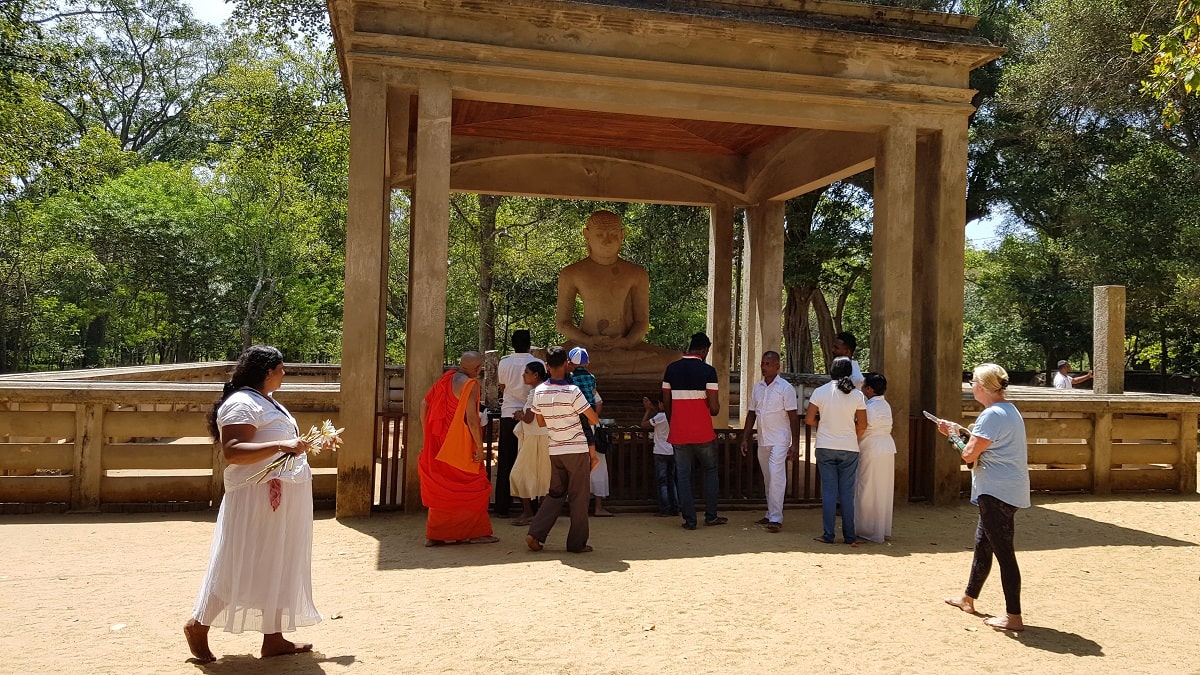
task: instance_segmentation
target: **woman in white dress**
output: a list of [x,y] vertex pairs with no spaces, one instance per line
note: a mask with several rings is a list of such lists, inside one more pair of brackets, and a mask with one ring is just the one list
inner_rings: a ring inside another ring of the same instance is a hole
[[[203,663],[216,659],[208,644],[209,627],[216,626],[230,634],[250,630],[264,633],[260,654],[265,657],[311,651],[313,645],[290,642],[281,634],[322,621],[313,603],[311,586],[312,512],[311,472],[305,453],[310,444],[300,438],[295,418],[270,395],[280,387],[285,373],[282,354],[274,347],[255,345],[241,354],[231,378],[209,416],[209,431],[221,443],[228,466],[224,472],[225,494],[219,509],[208,568],[191,617],[183,629],[192,655]],[[260,481],[251,478],[286,452],[296,456],[289,470],[273,469]]]
[[529,526],[534,516],[533,500],[546,496],[549,490],[551,467],[549,455],[549,437],[546,428],[539,425],[531,408],[535,389],[550,377],[541,361],[530,361],[523,370],[523,383],[529,387],[528,397],[523,409],[513,415],[519,423],[515,429],[518,440],[518,453],[509,477],[511,495],[519,498],[522,505],[522,515],[511,522],[515,526]]
[[891,535],[893,509],[894,471],[896,448],[892,434],[893,419],[890,406],[883,396],[888,384],[882,374],[866,372],[862,391],[866,399],[867,430],[859,440],[860,455],[855,494],[855,524],[857,537],[875,542],[882,542]]

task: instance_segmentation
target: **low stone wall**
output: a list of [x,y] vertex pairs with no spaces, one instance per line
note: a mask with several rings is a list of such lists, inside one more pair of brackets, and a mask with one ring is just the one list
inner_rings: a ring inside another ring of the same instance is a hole
[[[209,439],[205,419],[221,389],[220,383],[149,381],[117,381],[81,377],[75,380],[59,375],[48,379],[6,378],[0,381],[0,505],[37,504],[80,511],[123,510],[153,504],[158,508],[209,508],[218,503],[223,493],[222,473],[225,466],[220,448]],[[294,413],[303,430],[328,418],[337,423],[340,395],[338,384],[288,383],[275,396]],[[314,469],[314,499],[332,503],[336,490],[336,453],[324,453],[309,457]],[[171,369],[186,381],[186,369]]]
[[[205,418],[232,363],[148,369],[161,379],[147,380],[147,373],[89,371],[0,377],[0,511],[212,508],[222,497],[223,453],[208,439]],[[1034,490],[1108,493],[1161,490],[1193,494],[1196,490],[1197,418],[1200,400],[1193,397],[1130,393],[1103,397],[1092,392],[1013,386],[1008,395],[1027,418],[1031,483]],[[328,418],[339,424],[340,391],[337,366],[288,365],[289,378],[276,397],[294,413],[303,429]],[[650,502],[650,440],[647,434],[628,428],[613,459],[614,502]],[[399,506],[405,455],[402,415],[379,411],[384,427],[377,434],[377,504]],[[749,500],[761,488],[753,453],[748,460],[736,453],[737,429],[721,433],[732,439],[723,450],[725,500]],[[313,455],[315,500],[330,505],[336,497],[337,454]],[[817,498],[815,479],[807,466],[797,469],[788,498],[803,502]],[[927,434],[912,452],[949,452],[947,446]],[[963,417],[968,423],[980,410],[964,387]],[[788,377],[805,397],[819,381]],[[387,408],[395,410],[403,394],[392,390]],[[388,381],[400,383],[400,370],[388,368]],[[969,472],[962,468],[961,489],[969,490]],[[909,431],[929,423],[913,417]],[[913,470],[929,464],[914,457]]]

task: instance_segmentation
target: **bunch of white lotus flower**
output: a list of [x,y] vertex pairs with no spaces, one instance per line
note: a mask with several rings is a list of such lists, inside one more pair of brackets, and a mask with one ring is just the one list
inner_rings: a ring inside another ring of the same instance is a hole
[[[314,425],[299,439],[308,443],[307,453],[318,454],[325,449],[335,451],[341,446],[342,440],[340,435],[345,428],[335,428],[331,420],[327,419],[320,425]],[[293,451],[285,453],[245,481],[260,483],[269,478],[271,472],[278,470],[277,476],[293,470],[298,452]]]

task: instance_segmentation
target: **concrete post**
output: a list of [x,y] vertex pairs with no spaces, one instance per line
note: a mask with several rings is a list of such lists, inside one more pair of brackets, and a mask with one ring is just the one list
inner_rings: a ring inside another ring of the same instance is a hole
[[[908,123],[896,123],[880,133],[875,172],[870,367],[888,378],[888,400],[892,405],[898,466],[906,467],[909,455],[908,427],[913,395],[912,371],[922,368],[913,363],[914,252],[913,237],[915,210],[916,150],[916,129]],[[897,487],[900,494],[908,494],[907,470],[897,473]]]
[[351,130],[346,249],[341,395],[341,420],[345,427],[343,448],[339,449],[336,512],[337,517],[369,516],[374,498],[373,470],[376,412],[380,402],[383,365],[383,286],[387,265],[387,248],[380,244],[387,239],[389,189],[386,176],[387,127],[386,112],[387,86],[382,79],[357,70],[351,76]]
[[1097,394],[1124,394],[1125,350],[1125,288],[1121,286],[1095,286],[1094,292],[1093,371],[1094,375],[1093,392]]
[[[928,267],[919,296],[925,299],[914,298],[915,305],[927,307],[921,314],[921,352],[919,357],[921,382],[912,384],[917,390],[913,397],[924,408],[943,418],[956,419],[961,417],[963,396],[962,387],[963,295],[968,131],[966,116],[947,121],[929,143],[929,152],[920,156],[929,163],[920,167],[920,181],[935,186],[928,196],[932,235],[927,245],[914,249],[914,265],[918,271]],[[947,451],[939,436],[933,435],[937,447],[932,449],[932,500],[939,505],[956,501],[960,493],[961,463],[955,453]],[[897,494],[899,494],[901,461],[897,458]],[[909,448],[905,458],[911,459],[913,453],[930,449]],[[907,460],[903,466],[907,474],[912,464]],[[916,424],[928,424],[925,420],[917,419]]]
[[732,351],[732,296],[733,230],[734,208],[728,204],[718,204],[710,207],[710,236],[707,298],[708,302],[706,331],[713,343],[708,359],[717,371],[720,397],[720,409],[714,420],[718,427],[727,426],[729,419],[730,378]]
[[405,378],[405,406],[409,423],[404,499],[406,511],[417,511],[421,506],[418,458],[423,442],[423,422],[420,418],[420,405],[425,395],[442,373],[445,359],[447,262],[448,248],[452,94],[448,78],[431,75],[421,81],[418,106],[417,138],[410,262],[410,277]]
[[775,201],[748,208],[744,256],[744,274],[743,333],[740,369],[742,376],[739,404],[739,418],[743,421],[748,406],[751,386],[758,372],[758,365],[763,351],[770,350],[780,351],[782,344],[782,317],[784,218],[784,202]]

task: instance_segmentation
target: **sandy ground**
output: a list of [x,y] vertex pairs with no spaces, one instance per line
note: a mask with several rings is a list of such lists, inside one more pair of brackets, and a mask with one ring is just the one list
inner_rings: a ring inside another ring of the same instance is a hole
[[[593,554],[563,552],[567,521],[562,518],[541,554],[526,550],[523,530],[494,520],[500,544],[425,549],[422,516],[393,514],[339,521],[320,513],[315,524],[314,592],[326,621],[289,636],[316,643],[315,653],[260,661],[256,656],[261,635],[212,633],[212,648],[222,658],[208,666],[191,663],[181,631],[204,570],[215,513],[0,516],[0,673],[793,673],[797,672],[1200,673],[1196,610],[1200,603],[1200,501],[1195,496],[1141,495],[1123,498],[1035,497],[1035,507],[1017,514],[1018,554],[1024,577],[1024,614],[1029,629],[1021,634],[994,632],[976,618],[941,603],[944,596],[961,590],[969,567],[975,512],[969,505],[937,508],[916,504],[897,509],[892,542],[851,547],[818,544],[819,511],[787,510],[784,532],[772,535],[751,524],[761,512],[731,511],[728,526],[683,531],[676,520],[635,513],[592,521]],[[1003,611],[998,570],[994,570],[977,606],[984,612]]]

